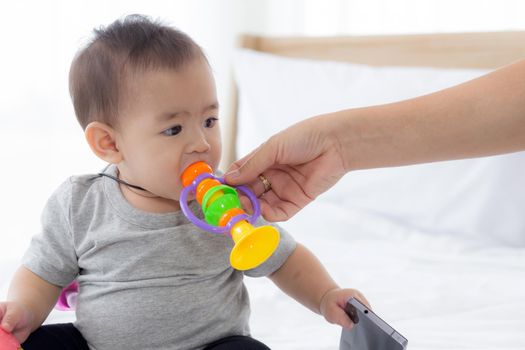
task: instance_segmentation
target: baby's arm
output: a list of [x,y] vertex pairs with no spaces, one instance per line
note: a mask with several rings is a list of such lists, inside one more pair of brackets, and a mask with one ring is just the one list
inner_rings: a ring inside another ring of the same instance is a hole
[[314,312],[321,314],[331,323],[336,323],[347,328],[352,328],[352,322],[343,310],[347,299],[354,297],[368,305],[366,298],[358,291],[353,289],[342,289],[335,283],[321,263],[310,251],[300,244],[297,244],[297,247],[282,266],[269,277],[280,289]]
[[51,311],[57,300],[61,290],[61,288],[50,283],[44,280],[26,268],[21,266],[15,274],[10,286],[8,293],[8,301],[4,303],[0,303],[0,324],[3,329],[13,333],[21,343],[25,341],[29,334],[38,328],[45,320]]

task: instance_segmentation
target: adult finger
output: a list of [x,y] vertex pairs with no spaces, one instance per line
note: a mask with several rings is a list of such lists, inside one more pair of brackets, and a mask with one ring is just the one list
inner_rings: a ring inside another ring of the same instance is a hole
[[233,171],[238,169],[241,165],[245,163],[247,159],[251,157],[259,148],[261,146],[259,146],[244,156],[232,163],[226,171],[225,174],[227,174]]
[[225,179],[228,184],[235,185],[251,182],[256,179],[258,175],[262,173],[271,166],[274,165],[277,157],[277,148],[276,141],[275,143],[272,138],[260,146],[250,154],[233,164],[225,175]]

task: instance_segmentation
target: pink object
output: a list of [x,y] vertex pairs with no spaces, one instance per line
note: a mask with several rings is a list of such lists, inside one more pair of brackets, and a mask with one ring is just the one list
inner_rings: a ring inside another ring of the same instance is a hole
[[78,281],[74,280],[73,282],[62,290],[56,305],[55,304],[55,309],[62,311],[70,311],[75,310],[77,301],[78,290],[79,288]]
[[15,337],[10,333],[1,328],[0,329],[0,350],[17,350],[22,349],[19,343]]

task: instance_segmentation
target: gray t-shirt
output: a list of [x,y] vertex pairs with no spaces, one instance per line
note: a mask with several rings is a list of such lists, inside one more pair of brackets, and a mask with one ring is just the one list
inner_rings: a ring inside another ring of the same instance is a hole
[[[76,313],[77,320],[75,324],[87,341],[91,349],[101,350],[134,349],[198,349],[215,340],[232,335],[249,335],[248,321],[250,312],[248,294],[243,282],[243,274],[254,277],[270,275],[282,265],[295,248],[295,240],[280,227],[281,240],[275,253],[258,268],[243,273],[230,267],[229,256],[233,243],[230,237],[204,232],[188,221],[181,212],[162,214],[148,213],[132,207],[124,198],[117,183],[111,179],[94,175],[72,176],[62,184],[49,199],[42,216],[42,232],[34,237],[23,259],[23,265],[48,282],[62,287],[67,285],[78,276],[80,288]],[[198,204],[192,201],[190,208],[202,218]],[[117,169],[113,166],[105,172],[115,175]]]

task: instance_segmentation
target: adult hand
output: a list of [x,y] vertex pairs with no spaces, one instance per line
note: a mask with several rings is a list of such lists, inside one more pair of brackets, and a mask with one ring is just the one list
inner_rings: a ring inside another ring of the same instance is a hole
[[[298,123],[278,133],[249,154],[233,163],[225,174],[226,182],[232,185],[247,184],[260,199],[262,215],[269,221],[283,221],[290,218],[318,196],[330,188],[347,172],[343,150],[343,146],[337,132],[338,124],[332,115],[324,115],[311,118]],[[271,184],[271,190],[265,193],[264,183],[258,178],[261,173]]]
[[264,193],[264,185],[258,177],[262,173],[272,184],[272,189],[261,197],[262,215],[269,221],[286,220],[336,183],[346,172],[353,170],[406,165],[454,159],[478,157],[525,150],[525,86],[523,78],[525,74],[525,60],[521,60],[484,76],[456,86],[430,94],[390,104],[345,110],[305,120],[275,135],[250,154],[232,164],[224,178],[231,185],[248,184],[258,196]]

